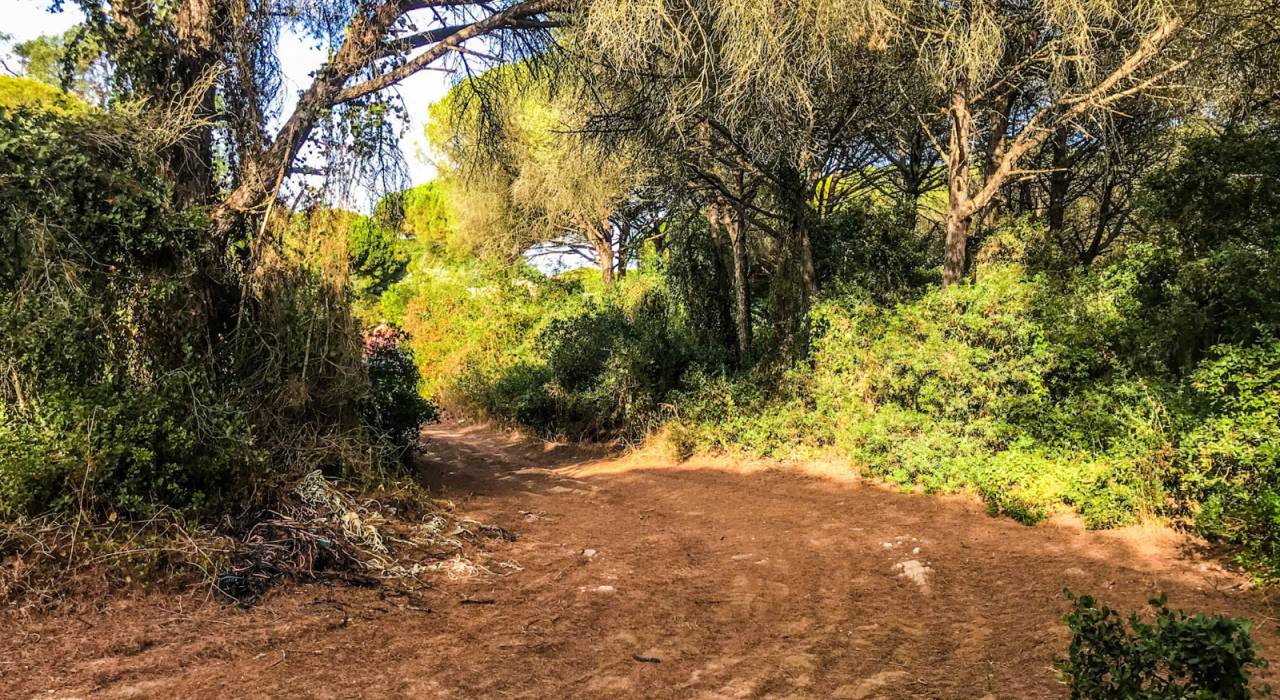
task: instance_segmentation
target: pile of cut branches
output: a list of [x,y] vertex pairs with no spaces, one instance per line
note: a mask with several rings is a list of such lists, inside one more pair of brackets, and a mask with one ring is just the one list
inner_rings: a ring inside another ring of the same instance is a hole
[[[413,501],[423,510],[416,518],[407,517],[400,508],[371,499],[359,499],[317,470],[303,477],[276,508],[252,526],[231,558],[231,565],[215,580],[215,589],[223,598],[246,606],[256,603],[265,592],[280,581],[330,581],[353,585],[374,585],[383,580],[404,579],[419,581],[422,574],[439,571],[456,578],[457,572],[496,573],[463,554],[467,543],[485,539],[515,540],[515,536],[505,529],[453,517],[450,502],[419,497]],[[519,568],[507,561],[499,565],[506,569]]]

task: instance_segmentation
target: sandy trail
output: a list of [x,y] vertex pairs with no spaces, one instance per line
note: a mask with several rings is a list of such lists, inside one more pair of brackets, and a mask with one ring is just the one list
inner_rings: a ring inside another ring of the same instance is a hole
[[850,479],[825,478],[809,472],[705,460],[677,466],[648,454],[613,460],[580,448],[543,446],[487,428],[444,425],[428,429],[432,460],[444,466],[443,485],[463,514],[517,531],[520,541],[490,545],[492,561],[516,561],[524,570],[508,576],[439,583],[410,602],[384,591],[321,586],[285,586],[248,612],[189,597],[152,594],[110,600],[102,610],[8,622],[0,646],[0,697],[639,698],[1065,698],[1050,664],[1065,650],[1064,586],[1130,609],[1164,589],[1174,606],[1250,617],[1273,665],[1280,647],[1271,603],[1186,538],[1155,528],[1090,533],[1065,520],[1032,527],[989,517],[971,499],[902,494]]

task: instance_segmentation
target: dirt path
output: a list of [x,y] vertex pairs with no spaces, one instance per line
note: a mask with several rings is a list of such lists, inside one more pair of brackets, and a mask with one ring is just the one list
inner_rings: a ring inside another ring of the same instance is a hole
[[464,514],[517,531],[521,540],[492,547],[493,560],[518,562],[523,572],[439,585],[412,602],[374,590],[299,585],[276,592],[251,612],[160,594],[113,600],[105,610],[13,623],[0,640],[0,697],[637,698],[1065,698],[1050,664],[1065,648],[1063,587],[1092,593],[1125,608],[1141,606],[1148,595],[1166,589],[1174,606],[1248,616],[1274,665],[1280,645],[1270,603],[1177,535],[1155,529],[1092,533],[1064,521],[1031,528],[988,516],[972,500],[901,494],[855,481],[710,461],[676,466],[647,455],[605,460],[576,448],[549,448],[485,428],[436,426],[428,434],[449,494]]

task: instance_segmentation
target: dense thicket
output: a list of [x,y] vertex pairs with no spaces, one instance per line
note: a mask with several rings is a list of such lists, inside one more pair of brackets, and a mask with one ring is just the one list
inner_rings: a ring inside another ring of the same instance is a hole
[[234,325],[229,320],[221,250],[207,234],[208,210],[176,206],[161,162],[177,118],[126,110],[100,111],[66,97],[50,102],[48,94],[26,80],[2,79],[0,115],[0,226],[5,231],[0,279],[0,517],[10,518],[53,510],[76,511],[91,517],[148,515],[169,508],[202,514],[237,513],[270,497],[272,483],[316,466],[367,478],[391,468],[398,453],[416,444],[416,428],[427,415],[416,393],[417,373],[406,353],[397,353],[410,366],[387,366],[387,350],[364,352],[360,326],[351,313],[345,241],[326,240],[322,226],[295,227],[276,245],[259,250],[260,261]]
[[[393,86],[425,68],[466,71],[538,49],[548,36],[542,17],[554,2],[324,2],[312,4],[226,0],[169,3],[88,1],[74,3],[84,21],[60,37],[43,37],[14,47],[27,79],[4,78],[0,88],[0,226],[4,227],[0,290],[0,517],[8,519],[58,510],[93,518],[149,515],[172,508],[208,516],[245,513],[274,494],[277,483],[318,467],[363,477],[384,473],[417,444],[417,428],[432,410],[417,394],[417,373],[400,334],[357,319],[361,306],[402,276],[407,264],[392,226],[340,210],[358,190],[397,189],[404,184],[397,139],[404,122]],[[325,54],[301,91],[286,100],[279,51],[283,37],[304,38]],[[489,40],[485,53],[464,48],[479,37]]]

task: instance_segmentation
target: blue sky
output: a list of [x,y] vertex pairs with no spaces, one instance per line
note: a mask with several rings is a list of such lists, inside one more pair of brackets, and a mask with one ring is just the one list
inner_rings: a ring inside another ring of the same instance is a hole
[[[420,185],[435,176],[434,169],[422,154],[425,146],[424,129],[430,104],[444,96],[449,88],[449,76],[440,72],[424,71],[402,82],[399,89],[410,117],[410,124],[401,143],[413,182]],[[65,2],[61,13],[49,13],[50,0],[0,0],[0,32],[12,36],[14,42],[21,42],[41,35],[61,33],[83,19],[80,10],[71,2]],[[324,56],[299,37],[287,34],[281,40],[280,57],[287,88],[283,91],[287,101],[307,84],[309,72],[317,67]],[[7,65],[15,69],[20,64],[12,58],[8,45],[2,45],[0,51]]]

